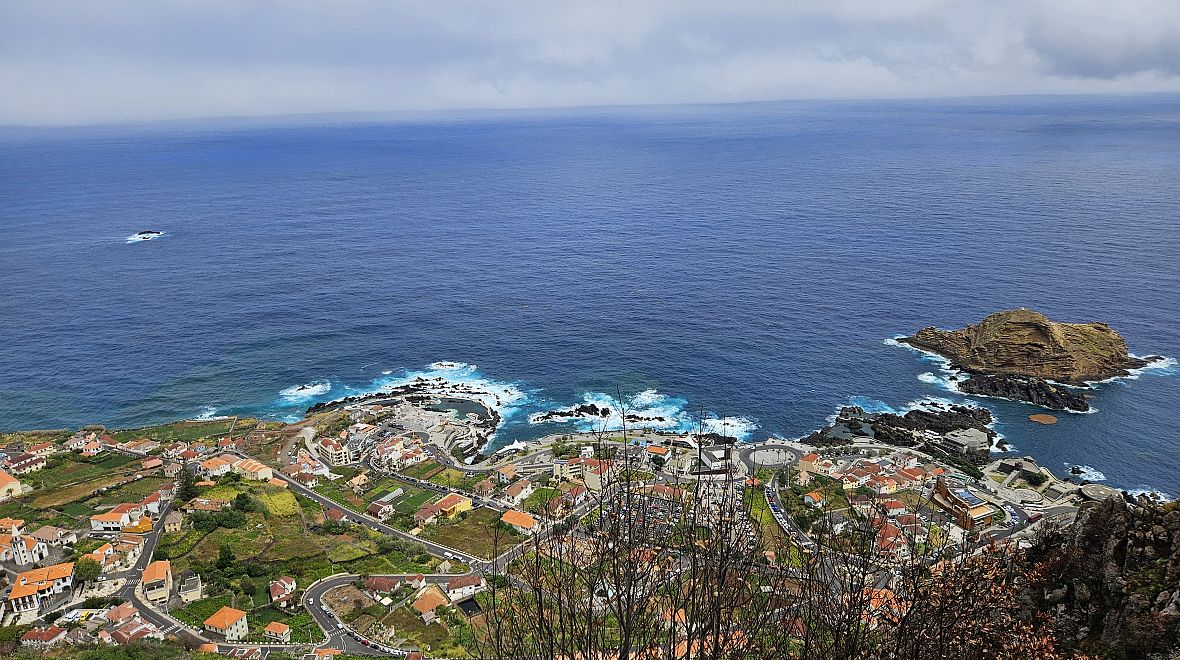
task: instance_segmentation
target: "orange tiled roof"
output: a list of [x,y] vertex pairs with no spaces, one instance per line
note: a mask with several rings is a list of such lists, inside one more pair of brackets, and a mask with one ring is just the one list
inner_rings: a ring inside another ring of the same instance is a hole
[[214,628],[224,630],[246,616],[246,612],[226,606],[225,606],[204,621],[205,625]]
[[170,562],[165,560],[151,562],[143,571],[142,582],[146,583],[155,581],[164,580],[170,571]]
[[526,529],[530,529],[537,524],[535,519],[527,513],[515,510],[509,510],[502,515],[501,520],[505,523]]

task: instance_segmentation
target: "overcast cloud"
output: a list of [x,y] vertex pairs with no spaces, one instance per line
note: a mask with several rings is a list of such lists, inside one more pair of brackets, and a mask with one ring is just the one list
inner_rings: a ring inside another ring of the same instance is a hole
[[0,4],[0,124],[50,124],[291,113],[753,101],[785,99],[962,96],[1006,94],[1180,91],[1180,0],[805,0],[697,2],[686,0],[605,3],[333,0],[318,2],[109,0],[92,1],[3,0]]

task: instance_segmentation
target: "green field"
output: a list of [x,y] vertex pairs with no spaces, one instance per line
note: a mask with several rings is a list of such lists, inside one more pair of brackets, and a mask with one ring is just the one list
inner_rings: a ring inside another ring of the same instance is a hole
[[49,458],[45,469],[32,474],[26,480],[34,482],[42,490],[53,490],[69,485],[102,477],[122,468],[128,464],[140,460],[134,457],[117,453],[109,453],[91,458],[86,458],[76,454],[65,452],[61,452]]
[[224,606],[231,606],[232,595],[228,593],[190,603],[183,608],[169,611],[172,617],[189,624],[199,629],[203,627],[203,622]]
[[400,471],[404,475],[418,479],[423,479],[433,472],[438,470],[442,467],[439,463],[429,460],[408,467]]
[[454,521],[447,521],[427,526],[421,537],[481,558],[490,559],[498,535],[498,552],[504,552],[524,539],[523,535],[499,525],[499,513],[492,509],[483,508],[473,510],[466,516]]
[[207,437],[226,435],[233,426],[236,431],[244,431],[254,426],[255,420],[240,420],[235,428],[234,420],[223,420],[197,421],[192,422],[182,421],[164,425],[116,431],[111,434],[119,442],[142,438],[150,438],[165,443],[180,441],[192,441]]
[[529,497],[524,500],[521,506],[525,510],[531,513],[543,512],[546,505],[553,499],[561,495],[560,490],[554,488],[542,487],[536,489]]
[[471,477],[466,477],[464,473],[453,468],[447,467],[430,478],[429,482],[445,487],[470,492],[474,484],[485,478],[483,474],[476,474]]

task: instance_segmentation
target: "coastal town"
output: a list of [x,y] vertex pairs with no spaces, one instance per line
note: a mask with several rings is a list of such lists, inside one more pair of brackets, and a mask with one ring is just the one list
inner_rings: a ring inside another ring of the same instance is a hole
[[900,567],[973,553],[995,541],[1027,545],[1040,528],[1070,522],[1081,502],[1119,495],[1112,489],[1060,479],[1030,458],[991,454],[988,430],[961,409],[931,409],[916,417],[887,419],[846,408],[833,425],[797,442],[773,439],[744,444],[723,436],[638,429],[558,434],[510,445],[491,455],[478,454],[489,430],[487,407],[452,391],[435,399],[398,393],[318,407],[297,424],[234,418],[188,421],[143,429],[17,433],[6,436],[0,475],[0,558],[6,574],[0,613],[23,647],[46,649],[75,645],[127,645],[155,639],[236,658],[368,656],[465,657],[495,584],[512,588],[529,556],[559,557],[559,548],[588,542],[619,520],[640,526],[648,554],[675,553],[666,540],[696,529],[713,530],[773,570],[792,571],[804,558],[869,531],[875,601],[905,608]]

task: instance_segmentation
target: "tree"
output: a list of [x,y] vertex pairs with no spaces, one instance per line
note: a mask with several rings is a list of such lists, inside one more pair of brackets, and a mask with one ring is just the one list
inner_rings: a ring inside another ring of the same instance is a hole
[[193,475],[186,466],[182,466],[179,474],[177,492],[177,497],[180,501],[185,502],[189,501],[198,496],[198,492]]
[[232,548],[227,544],[223,544],[220,546],[218,558],[216,564],[217,568],[223,571],[227,570],[235,564],[237,560]]
[[256,511],[257,507],[252,498],[246,493],[238,493],[232,503],[233,510],[243,512],[251,512]]
[[[886,512],[836,519],[831,512],[814,511],[813,550],[803,550],[779,533],[767,507],[754,508],[762,489],[717,488],[698,479],[677,486],[691,492],[682,508],[652,496],[644,485],[631,481],[635,466],[621,453],[604,473],[586,524],[552,528],[529,539],[529,547],[503,572],[496,565],[488,576],[484,627],[465,633],[476,658],[609,658],[613,660],[704,658],[715,660],[792,657],[820,660],[893,660],[1059,658],[1053,636],[1022,613],[1019,586],[1026,577],[1014,546],[956,549],[934,541],[919,542],[912,531],[898,529],[910,551],[890,558],[890,546],[879,545]],[[497,526],[492,536],[494,557],[504,551],[505,532]],[[605,428],[599,435],[599,455],[606,454]]]
[[74,579],[78,582],[82,583],[94,581],[100,575],[102,567],[98,562],[91,558],[87,557],[83,557],[75,562],[75,570]]

